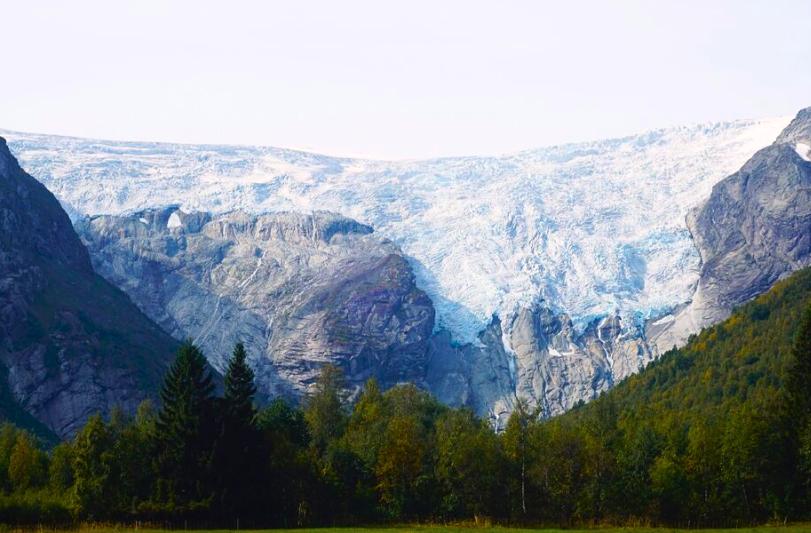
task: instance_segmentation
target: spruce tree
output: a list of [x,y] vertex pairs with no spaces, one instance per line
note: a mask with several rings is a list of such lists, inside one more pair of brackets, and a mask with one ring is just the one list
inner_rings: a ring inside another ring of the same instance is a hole
[[225,512],[233,519],[245,518],[257,513],[261,505],[256,496],[263,492],[260,484],[264,458],[260,452],[261,440],[256,425],[256,410],[254,404],[255,389],[253,372],[247,363],[247,356],[243,343],[236,343],[225,377],[221,433],[218,445],[218,466],[221,482],[221,504]]
[[215,432],[213,397],[214,387],[211,373],[202,352],[188,340],[179,349],[175,360],[167,373],[160,395],[162,404],[156,423],[158,442],[158,498],[171,508],[176,507],[179,511],[204,504],[212,495],[211,479]]
[[254,397],[256,393],[254,382],[254,374],[246,360],[247,356],[243,343],[236,343],[225,377],[225,386],[224,401],[228,419],[235,429],[245,431],[253,429],[255,420],[256,412],[254,404]]

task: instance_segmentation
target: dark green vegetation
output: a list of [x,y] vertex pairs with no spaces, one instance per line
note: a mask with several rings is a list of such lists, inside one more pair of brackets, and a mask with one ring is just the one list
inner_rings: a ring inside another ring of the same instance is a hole
[[132,420],[115,413],[108,422],[94,416],[73,440],[44,453],[29,434],[6,426],[0,433],[0,514],[6,521],[141,520],[235,527],[284,526],[489,520],[512,524],[652,524],[699,527],[793,521],[810,518],[811,475],[811,270],[804,270],[738,310],[728,321],[706,330],[600,398],[557,418],[540,422],[531,407],[520,404],[500,435],[467,410],[446,408],[412,385],[402,385],[384,392],[371,380],[351,407],[344,401],[341,371],[328,366],[301,410],[278,400],[257,413],[253,406],[254,389],[242,346],[236,346],[226,377],[224,396],[216,398],[202,353],[190,343],[182,346],[164,382],[159,412],[144,404]]
[[[519,527],[493,526],[478,526],[474,524],[461,524],[459,525],[418,525],[374,527],[343,527],[280,529],[266,530],[245,530],[249,533],[260,533],[264,531],[271,531],[275,533],[304,533],[311,532],[334,533],[396,533],[403,532],[426,533],[464,533],[477,532],[512,533],[526,533],[539,530]],[[772,526],[764,526],[747,528],[723,529],[674,529],[643,527],[621,528],[598,528],[599,533],[676,533],[681,531],[722,533],[768,533],[778,530],[782,533],[811,533],[811,525],[790,525],[777,528]],[[144,529],[99,527],[89,527],[76,530],[68,530],[77,533],[134,533]],[[544,533],[578,533],[593,532],[596,528],[584,529],[565,529],[543,528]],[[201,533],[226,533],[234,530],[195,530]],[[167,533],[171,530],[149,529],[150,533]]]

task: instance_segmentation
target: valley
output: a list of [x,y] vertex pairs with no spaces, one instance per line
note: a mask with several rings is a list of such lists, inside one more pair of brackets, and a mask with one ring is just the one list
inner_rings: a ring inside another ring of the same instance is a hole
[[[786,128],[787,119],[744,121],[665,129],[625,138],[545,148],[506,156],[395,162],[345,159],[272,148],[109,142],[7,132],[11,149],[39,180],[52,188],[73,220],[98,272],[126,292],[146,315],[178,339],[190,338],[200,342],[214,367],[222,370],[224,355],[237,338],[245,341],[263,396],[301,397],[310,387],[321,363],[330,362],[346,370],[355,391],[372,375],[388,386],[401,382],[418,383],[449,405],[467,405],[502,427],[519,397],[540,406],[545,417],[560,414],[583,400],[589,401],[658,357],[792,271],[809,264],[808,162],[795,149],[808,140],[806,109]],[[740,180],[755,173],[758,189],[741,189]],[[748,234],[739,234],[739,221],[746,216]]]

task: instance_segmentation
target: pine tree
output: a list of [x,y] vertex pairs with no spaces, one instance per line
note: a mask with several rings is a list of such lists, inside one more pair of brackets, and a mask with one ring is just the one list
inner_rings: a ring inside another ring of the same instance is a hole
[[235,347],[225,377],[225,384],[221,433],[218,445],[218,467],[221,477],[221,503],[225,512],[237,519],[257,512],[261,505],[256,496],[262,493],[260,484],[264,458],[259,449],[261,441],[256,425],[256,410],[254,404],[254,398],[256,391],[253,372],[247,363],[247,356],[243,343],[238,343]]
[[162,404],[156,424],[158,439],[158,498],[170,507],[177,506],[179,510],[204,503],[212,496],[212,478],[215,429],[213,398],[214,387],[211,373],[202,352],[188,340],[179,349],[175,360],[167,373],[160,395]]
[[235,428],[246,431],[253,429],[256,415],[256,410],[254,404],[254,397],[256,393],[254,382],[254,374],[246,360],[247,356],[243,343],[236,343],[225,377],[225,386],[224,401],[228,419]]

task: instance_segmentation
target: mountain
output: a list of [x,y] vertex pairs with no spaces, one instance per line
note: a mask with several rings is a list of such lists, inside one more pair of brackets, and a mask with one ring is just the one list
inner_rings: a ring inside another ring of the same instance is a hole
[[400,382],[424,382],[426,359],[434,321],[434,309],[426,294],[417,288],[410,266],[394,244],[372,232],[372,228],[333,213],[275,213],[266,215],[189,213],[174,207],[137,212],[128,216],[96,216],[76,224],[92,255],[95,267],[106,278],[124,289],[153,320],[178,339],[190,338],[203,349],[214,366],[224,373],[234,344],[241,341],[249,347],[250,362],[256,373],[261,394],[300,397],[315,381],[323,364],[331,363],[345,368],[348,385],[358,390],[373,375],[385,388]]
[[22,170],[10,152],[4,139],[0,140],[0,416],[37,430],[41,435],[49,433],[64,437],[74,433],[90,415],[98,411],[108,414],[115,404],[131,411],[142,400],[157,391],[168,358],[177,343],[142,314],[126,295],[94,272],[88,254],[56,198],[40,183]]
[[808,469],[809,450],[807,444],[808,402],[794,394],[808,386],[808,354],[801,351],[811,341],[811,268],[806,268],[776,283],[770,290],[736,309],[726,320],[692,336],[685,346],[670,351],[595,400],[549,420],[509,424],[505,441],[524,435],[520,464],[526,464],[526,480],[514,494],[527,494],[529,513],[550,520],[560,520],[561,511],[581,519],[632,521],[647,516],[654,522],[674,526],[690,524],[699,529],[748,524],[764,524],[778,516],[781,521],[800,521],[809,514]]
[[[694,223],[724,179],[777,137],[788,118],[671,128],[625,138],[547,148],[500,157],[475,157],[393,162],[345,159],[272,148],[128,143],[10,133],[12,149],[63,202],[91,250],[95,267],[129,294],[138,306],[175,335],[202,336],[214,366],[222,363],[223,347],[238,336],[249,336],[255,366],[261,356],[271,364],[258,370],[264,391],[276,391],[285,382],[298,394],[312,381],[313,365],[327,359],[345,367],[357,382],[364,375],[385,375],[388,383],[404,378],[423,384],[447,404],[468,404],[481,414],[504,421],[518,395],[540,405],[550,416],[596,396],[649,363],[677,337],[679,343],[700,324],[675,317],[692,316],[711,280],[709,255],[723,252],[714,239],[701,244],[702,229],[713,224]],[[369,265],[382,256],[384,248],[359,246],[366,238],[353,229],[333,242],[320,242],[306,249],[280,238],[271,245],[280,269],[259,265],[267,244],[254,227],[264,217],[298,217],[307,224],[328,216],[341,217],[352,227],[373,229],[372,240],[387,241],[398,266],[381,278],[377,267],[358,270],[396,295],[415,294],[416,311],[405,313],[418,332],[402,338],[403,310],[389,297],[373,314],[365,304],[358,316],[345,313],[324,322],[334,304],[351,307],[352,298],[340,291],[333,302],[330,291],[343,290],[341,257]],[[385,331],[363,354],[358,331]],[[357,320],[368,315],[394,326],[359,330]],[[791,184],[781,189],[766,175],[763,186],[779,196],[792,193]],[[348,331],[348,348],[334,349],[335,331]],[[297,366],[304,346],[314,346],[318,356]],[[310,297],[310,284],[318,295],[299,311],[299,299]],[[780,277],[779,273],[749,292],[750,297]],[[191,309],[212,320],[209,334],[205,320],[191,318]],[[321,269],[314,258],[338,253]],[[160,281],[169,275],[173,283],[142,280],[142,271]],[[239,288],[241,282],[277,299]],[[276,328],[273,323],[283,315],[295,317]],[[306,335],[290,324],[309,325]],[[785,237],[802,226],[785,226]],[[754,217],[754,225],[775,221]],[[801,256],[786,271],[803,265]],[[374,370],[381,360],[389,369]]]
[[687,223],[702,260],[698,283],[690,303],[676,314],[651,325],[648,332],[651,342],[663,350],[683,343],[687,336],[727,317],[733,308],[766,291],[778,280],[801,268],[811,265],[811,160],[808,155],[811,144],[811,107],[801,111],[772,144],[760,150],[738,171],[715,185],[708,199],[688,214]]
[[[707,425],[728,421],[736,411],[743,411],[753,403],[760,417],[779,416],[778,412],[770,412],[763,407],[777,408],[777,401],[785,392],[785,385],[798,330],[805,314],[811,306],[811,268],[805,268],[778,282],[768,291],[734,310],[728,318],[694,336],[683,347],[669,351],[636,375],[630,377],[604,395],[604,399],[615,404],[620,418],[630,422],[633,427],[653,427],[667,432],[680,431],[693,425]],[[595,413],[598,407],[587,405],[563,417],[579,419]]]
[[517,309],[543,301],[571,317],[581,331],[594,318],[619,310],[630,326],[637,315],[648,319],[688,300],[698,274],[700,260],[683,219],[690,208],[704,200],[717,182],[737,170],[755,151],[771,143],[790,119],[723,123],[666,129],[624,138],[539,149],[501,157],[471,157],[392,162],[338,158],[274,148],[113,142],[7,132],[11,148],[28,170],[51,190],[75,218],[97,214],[116,215],[176,204],[186,212],[294,212],[331,211],[364,223],[399,246],[412,264],[419,284],[437,306],[437,327],[447,329],[458,343],[474,342],[496,314],[505,322]]

